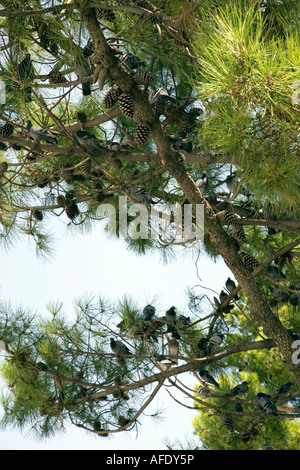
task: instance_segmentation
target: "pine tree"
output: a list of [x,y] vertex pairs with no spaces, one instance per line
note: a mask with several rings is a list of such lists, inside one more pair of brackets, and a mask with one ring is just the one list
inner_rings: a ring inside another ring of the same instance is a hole
[[[194,231],[180,230],[172,208],[192,205],[195,229],[195,208],[202,204],[204,211],[204,248],[210,257],[223,259],[237,281],[241,309],[257,328],[248,337],[257,355],[261,348],[277,348],[285,373],[300,388],[299,368],[292,358],[294,336],[287,329],[298,329],[295,313],[299,306],[299,114],[299,37],[298,32],[299,2],[291,0],[283,2],[242,0],[220,1],[119,2],[112,0],[95,7],[94,3],[78,0],[71,4],[54,3],[50,8],[33,1],[3,1],[0,13],[2,46],[1,79],[5,84],[6,99],[0,110],[0,185],[0,204],[1,242],[6,248],[18,235],[34,238],[39,254],[51,255],[51,240],[44,226],[47,216],[58,217],[77,233],[107,218],[107,235],[125,239],[129,250],[142,255],[157,249],[165,260],[176,253],[173,248],[179,244],[197,257],[199,246]],[[49,436],[70,415],[74,424],[104,437],[121,415],[130,421],[122,427],[135,426],[139,411],[129,408],[130,392],[151,383],[157,362],[153,350],[158,354],[167,334],[161,319],[154,325],[142,325],[137,309],[125,308],[119,335],[134,347],[134,359],[114,358],[107,348],[105,322],[97,318],[103,328],[103,341],[97,341],[88,305],[81,310],[89,313],[78,330],[66,327],[65,320],[53,314],[53,322],[40,326],[22,315],[12,323],[2,310],[0,337],[7,344],[8,358],[3,371],[11,386],[11,396],[3,400],[6,413],[2,422],[43,423],[38,432]],[[197,371],[198,360],[206,357],[206,340],[197,325],[174,332],[182,338],[181,351],[188,359],[179,371]],[[225,300],[211,299],[209,331],[227,322],[237,310],[235,300],[225,292]],[[137,186],[147,197],[148,226],[144,237],[136,237],[138,223],[135,219],[131,186]],[[169,231],[157,227],[157,221],[149,209],[150,199],[165,215],[171,210]],[[95,354],[86,351],[73,362],[67,352],[61,365],[61,352],[83,346],[86,331]],[[27,129],[27,120],[40,127],[39,136],[50,130],[57,140],[50,142],[32,136]],[[123,227],[119,200],[126,195],[129,224]],[[137,357],[143,362],[143,376],[137,382],[133,364]],[[172,367],[160,374],[157,389],[174,373]],[[256,345],[256,333],[261,327],[271,337]],[[101,203],[110,204],[117,220],[100,211]],[[235,314],[234,327],[239,334],[245,317]],[[234,436],[234,415],[225,422]],[[196,183],[205,173],[208,183],[200,188]],[[103,416],[99,404],[103,400],[110,411]],[[58,333],[60,328],[65,331],[68,348]],[[199,299],[191,294],[190,305],[195,306]],[[26,337],[37,338],[30,349]],[[279,292],[287,293],[284,307]],[[158,235],[155,239],[149,236],[153,229]],[[74,379],[79,372],[86,380]],[[220,366],[211,359],[206,363]],[[276,270],[284,276],[273,276]]]

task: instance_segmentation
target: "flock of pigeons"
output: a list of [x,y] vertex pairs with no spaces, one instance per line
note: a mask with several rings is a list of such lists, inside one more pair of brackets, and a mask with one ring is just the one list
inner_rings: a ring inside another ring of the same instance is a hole
[[[180,339],[180,329],[191,324],[190,318],[182,315],[177,316],[176,309],[174,306],[168,309],[163,317],[155,317],[156,311],[154,305],[147,304],[142,311],[143,320],[148,323],[153,334],[164,325],[166,325],[166,333],[170,334],[172,338],[168,340],[168,354],[159,354],[155,357],[156,365],[164,372],[168,370],[174,365],[178,364],[180,344],[178,340]],[[211,386],[220,390],[220,385],[210,372],[206,369],[200,368],[198,371],[200,379],[202,383],[197,389],[196,393],[200,399],[206,399],[210,397],[229,398],[242,397],[249,392],[249,386],[247,380],[236,385],[226,393],[218,394],[209,387]],[[278,416],[278,411],[276,405],[277,400],[283,395],[287,394],[292,386],[292,381],[280,386],[276,392],[274,397],[268,394],[261,392],[256,393],[256,399],[259,406],[265,412],[274,416]],[[217,351],[226,337],[222,334],[218,333],[206,338],[201,338],[198,344],[199,352],[199,357],[205,357]],[[123,360],[126,357],[133,357],[133,354],[126,344],[111,337],[110,340],[110,346],[112,351],[118,358]],[[226,283],[226,287],[230,293],[235,289],[236,285],[229,277]],[[224,290],[220,296],[220,300],[228,295]],[[235,295],[235,299],[239,298]]]

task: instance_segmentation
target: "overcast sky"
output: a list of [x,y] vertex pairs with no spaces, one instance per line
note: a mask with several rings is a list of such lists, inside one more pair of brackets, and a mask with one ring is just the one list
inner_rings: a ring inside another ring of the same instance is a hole
[[[86,294],[101,294],[110,299],[120,299],[126,293],[136,300],[141,306],[156,298],[162,315],[171,305],[175,305],[181,313],[188,313],[186,288],[200,284],[218,292],[223,288],[226,279],[230,272],[222,262],[216,264],[201,253],[198,263],[198,278],[195,266],[195,260],[188,256],[166,265],[162,264],[160,257],[154,255],[141,257],[127,251],[123,241],[108,240],[99,225],[91,234],[69,236],[63,223],[59,221],[51,221],[52,232],[56,234],[55,251],[54,259],[46,263],[36,257],[33,244],[29,244],[25,237],[6,253],[2,248],[0,252],[1,265],[0,276],[0,295],[2,300],[8,300],[15,306],[21,305],[42,314],[46,314],[46,304],[50,301],[60,300],[64,302],[65,311],[72,316],[74,299]],[[191,422],[196,413],[176,403],[166,391],[161,391],[152,407],[145,410],[145,415],[139,420],[142,424],[137,431],[117,433],[108,438],[102,438],[73,427],[68,428],[54,438],[44,441],[37,441],[16,430],[8,431],[0,431],[0,449],[54,450],[89,449],[108,449],[166,450],[166,441],[174,445],[178,441],[184,445],[191,441],[199,443],[198,436],[194,436]],[[164,420],[155,421],[149,415],[158,408],[164,408]],[[185,381],[191,388],[198,384],[193,374],[186,374]],[[173,392],[175,396],[188,406],[193,406],[192,401]],[[214,292],[207,290],[208,295],[212,298]]]

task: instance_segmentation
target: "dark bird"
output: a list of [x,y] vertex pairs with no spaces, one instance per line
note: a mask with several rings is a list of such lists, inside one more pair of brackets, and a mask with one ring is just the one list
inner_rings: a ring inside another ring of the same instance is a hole
[[197,180],[196,180],[195,184],[201,191],[205,190],[208,186],[208,178],[206,172],[204,172],[201,177]]
[[174,338],[172,338],[172,339],[168,341],[168,346],[170,359],[172,360],[174,364],[178,364],[179,345],[179,342]]
[[271,295],[276,303],[287,302],[290,300],[290,295],[286,292],[283,291],[278,288],[272,288],[270,289]]
[[157,355],[157,362],[162,371],[167,371],[173,364],[173,363],[172,359],[168,357],[163,355],[159,355],[158,357]]
[[148,203],[152,203],[154,202],[148,192],[145,188],[136,186],[137,185],[132,185],[130,189],[131,196],[134,198],[137,203],[143,204]]
[[[272,206],[266,204],[263,209],[263,214],[265,218],[266,219],[270,221],[275,221],[277,220],[277,216],[276,215],[272,210]],[[273,235],[277,232],[275,228],[271,227],[268,227],[267,230],[269,235]]]
[[[25,58],[18,64],[17,68],[18,76],[20,80],[22,83],[31,82],[35,77],[35,72],[34,68],[32,64],[31,56],[30,54],[26,54]],[[24,87],[25,101],[27,102],[31,102],[32,100],[31,96],[32,90],[33,89],[29,86]]]
[[227,188],[230,193],[235,193],[236,189],[236,184],[234,175],[228,175],[225,181]]
[[[82,60],[78,60],[75,64],[75,71],[79,79],[84,79],[91,76],[92,74],[90,66],[87,59],[85,58],[80,59]],[[86,81],[82,83],[82,92],[83,96],[87,96],[91,94],[91,86],[89,81]]]
[[275,416],[279,415],[275,404],[270,395],[260,392],[255,396],[257,396],[257,400],[259,404],[266,412],[271,413]]
[[237,396],[243,396],[249,390],[248,383],[247,381],[243,381],[242,383],[237,385],[231,389],[228,393],[228,396],[232,397]]
[[228,294],[223,290],[222,290],[219,295],[219,299],[221,303],[222,305],[228,297]]
[[275,279],[286,279],[286,275],[276,266],[268,266],[267,269],[268,274]]
[[110,338],[110,344],[112,352],[116,354],[117,355],[127,355],[131,356],[132,354],[126,345],[122,342],[114,339],[115,338]]
[[[232,292],[236,287],[236,285],[234,281],[229,277],[228,277],[226,281],[225,286],[230,293],[232,293]],[[237,294],[234,297],[235,300],[238,300],[239,298]]]
[[191,322],[190,317],[187,317],[183,315],[179,315],[178,319],[176,321],[176,326],[178,326],[180,328],[188,326]]
[[155,307],[149,304],[145,306],[143,310],[143,317],[145,321],[150,321],[155,314],[156,310]]
[[57,143],[57,139],[56,138],[49,130],[41,128],[40,126],[32,125],[31,121],[29,119],[27,122],[27,129],[33,139],[39,142],[40,141],[45,141],[51,143]]
[[216,380],[214,378],[207,370],[203,369],[199,369],[199,374],[201,378],[203,381],[216,387],[216,388],[220,388],[220,386]]
[[101,140],[97,139],[97,137],[87,131],[79,130],[75,132],[75,136],[78,141],[82,146],[89,147],[93,147],[100,150],[100,149],[104,149],[106,147],[101,146],[99,142],[103,142]]
[[167,332],[171,332],[174,331],[174,326],[172,325],[175,325],[177,315],[175,306],[172,306],[165,314],[165,318],[168,323],[167,328]]
[[292,382],[288,382],[280,386],[276,392],[275,398],[276,400],[278,399],[280,395],[284,395],[284,394],[288,393],[293,384]]

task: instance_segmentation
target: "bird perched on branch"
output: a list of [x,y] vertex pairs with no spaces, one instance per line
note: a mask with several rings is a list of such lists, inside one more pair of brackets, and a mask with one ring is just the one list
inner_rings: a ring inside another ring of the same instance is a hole
[[[75,71],[79,79],[83,79],[88,77],[92,75],[91,68],[86,58],[80,58],[82,59],[76,61],[75,67]],[[83,96],[87,96],[91,94],[91,86],[89,81],[86,81],[82,83],[82,92]]]
[[196,180],[195,184],[201,191],[205,191],[206,188],[207,190],[208,184],[208,179],[207,174],[208,173],[204,172],[201,177],[197,180]]
[[[236,288],[236,285],[234,281],[229,277],[228,277],[226,281],[225,286],[230,293]],[[237,294],[234,297],[235,300],[238,300],[239,298]]]
[[31,121],[29,119],[27,122],[27,129],[33,139],[39,142],[40,141],[45,141],[51,143],[57,143],[57,139],[56,138],[49,130],[41,128],[40,126],[32,125]]
[[239,397],[244,395],[248,390],[249,389],[247,380],[242,382],[242,383],[237,385],[231,389],[228,393],[228,396],[232,397],[237,396]]
[[166,371],[174,364],[171,358],[168,357],[163,355],[159,355],[158,357],[157,355],[157,362],[162,371]]
[[220,388],[220,386],[218,383],[210,373],[210,372],[204,369],[199,369],[199,374],[201,378],[203,381],[216,387],[216,388]]
[[175,306],[172,306],[170,309],[169,308],[165,314],[165,318],[168,323],[167,328],[167,332],[171,332],[174,331],[174,326],[172,325],[175,325],[177,315]]
[[149,304],[145,306],[143,310],[143,316],[145,321],[150,321],[155,314],[156,311],[155,307]]
[[97,139],[97,137],[87,131],[79,130],[75,132],[75,136],[78,141],[82,146],[89,147],[93,147],[96,149],[103,149],[106,147],[101,146],[99,142],[103,142],[101,140]]
[[110,344],[112,352],[116,354],[117,355],[125,355],[132,356],[132,354],[128,347],[122,342],[114,339],[115,338],[110,338]]
[[207,354],[210,354],[216,350],[222,343],[224,339],[224,335],[222,334],[216,334],[212,336],[211,336],[208,341],[207,344]]
[[172,339],[168,341],[168,346],[170,359],[172,360],[174,364],[178,364],[179,345],[179,342],[174,338],[172,338]]
[[197,394],[200,398],[205,399],[211,396],[211,392],[209,388],[203,386],[199,386],[196,391]]
[[[34,68],[32,64],[31,55],[28,53],[22,61],[18,64],[17,68],[18,76],[21,82],[24,83],[29,82],[33,80],[35,76],[35,72]],[[25,100],[25,102],[31,102],[32,100],[31,96],[32,90],[33,89],[29,86],[28,86],[24,88]]]
[[287,382],[279,387],[276,392],[275,399],[276,400],[281,396],[279,395],[283,395],[287,393],[288,393],[293,384],[292,382]]
[[278,414],[278,411],[275,404],[270,395],[260,392],[255,396],[257,396],[257,400],[259,404],[266,412],[271,413],[275,416],[279,415]]

